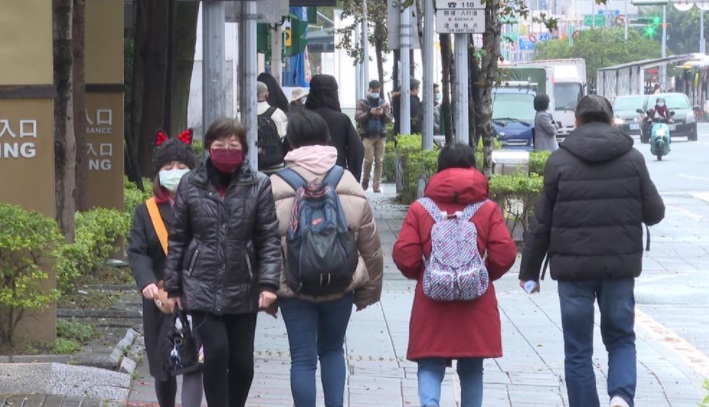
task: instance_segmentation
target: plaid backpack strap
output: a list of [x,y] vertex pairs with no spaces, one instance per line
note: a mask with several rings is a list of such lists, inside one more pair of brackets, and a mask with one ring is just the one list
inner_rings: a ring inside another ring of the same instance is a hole
[[476,203],[470,204],[463,209],[462,213],[459,217],[459,219],[466,220],[470,220],[483,205],[488,202],[488,198],[484,200]]
[[431,198],[425,197],[417,200],[417,201],[428,213],[433,219],[436,223],[448,217],[444,213],[435,203]]

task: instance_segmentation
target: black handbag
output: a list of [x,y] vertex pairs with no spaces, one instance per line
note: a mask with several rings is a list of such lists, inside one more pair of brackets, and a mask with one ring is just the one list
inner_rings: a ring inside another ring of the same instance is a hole
[[163,334],[161,335],[162,351],[165,363],[165,370],[174,376],[198,371],[202,369],[202,364],[199,356],[200,346],[200,342],[196,333],[192,331],[187,315],[183,310],[176,309],[169,317],[163,326]]

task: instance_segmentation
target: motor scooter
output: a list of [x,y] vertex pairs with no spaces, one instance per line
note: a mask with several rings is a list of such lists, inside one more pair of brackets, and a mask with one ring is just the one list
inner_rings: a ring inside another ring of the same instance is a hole
[[[668,155],[670,151],[671,135],[669,126],[667,124],[669,121],[663,117],[652,117],[651,137],[650,140],[651,154],[656,156],[658,161],[661,161],[663,156]],[[671,111],[670,116],[674,116],[675,112]]]

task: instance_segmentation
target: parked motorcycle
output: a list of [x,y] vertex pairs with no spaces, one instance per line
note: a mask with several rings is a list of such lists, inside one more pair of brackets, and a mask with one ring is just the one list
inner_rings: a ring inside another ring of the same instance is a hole
[[[660,162],[663,156],[668,155],[670,151],[671,136],[669,127],[667,124],[669,121],[663,117],[653,117],[652,121],[651,136],[650,140],[651,154],[655,155]],[[674,116],[674,112],[670,111],[670,116]]]

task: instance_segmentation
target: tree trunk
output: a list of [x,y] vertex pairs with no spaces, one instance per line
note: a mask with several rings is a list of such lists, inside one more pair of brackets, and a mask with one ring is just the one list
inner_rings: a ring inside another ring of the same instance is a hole
[[375,25],[374,37],[375,41],[374,42],[376,63],[377,65],[378,79],[380,83],[384,84],[384,36],[382,27],[380,22],[376,22]]
[[393,50],[394,59],[393,64],[393,71],[392,75],[393,83],[393,87],[394,91],[398,91],[399,87],[400,87],[399,78],[399,70],[400,54],[400,50],[398,49],[394,49],[396,50]]
[[490,1],[485,3],[486,7],[486,28],[483,37],[483,55],[481,65],[482,78],[479,82],[481,84],[479,112],[479,128],[483,142],[484,160],[483,171],[486,176],[490,177],[492,174],[492,165],[493,129],[491,120],[492,116],[492,86],[494,85],[498,72],[498,60],[500,53],[500,48],[501,32],[500,25],[497,19],[497,12],[499,5],[498,1]]
[[76,209],[80,211],[89,210],[88,193],[88,175],[87,136],[85,71],[85,0],[73,0],[73,25],[72,29],[73,35],[72,45],[73,51],[73,82],[74,124],[76,144]]
[[175,66],[172,84],[171,114],[171,125],[169,129],[171,135],[175,135],[187,128],[187,117],[190,88],[192,76],[197,35],[197,27],[199,11],[199,3],[177,1],[177,13],[174,43],[175,47]]
[[451,100],[451,72],[453,65],[453,59],[451,42],[451,38],[450,34],[440,34],[439,39],[441,51],[442,69],[442,85],[441,115],[440,120],[444,126],[446,143],[449,144],[453,142],[453,134]]
[[60,228],[67,242],[74,242],[75,195],[76,191],[76,147],[74,130],[73,109],[72,67],[73,63],[72,50],[72,0],[53,0],[53,21],[54,43],[53,47],[54,65],[54,82],[57,93],[54,104],[54,122],[56,201],[56,218]]
[[145,86],[144,69],[144,58],[143,56],[146,38],[147,25],[145,11],[147,0],[137,0],[134,4],[136,9],[135,18],[135,23],[133,31],[133,60],[130,68],[132,73],[131,96],[130,127],[130,134],[132,141],[134,158],[138,163],[138,151],[137,147],[140,141],[140,134],[143,106],[143,95]]
[[168,9],[169,3],[164,1],[147,1],[143,0],[144,24],[141,28],[145,30],[145,40],[141,52],[143,56],[143,82],[150,85],[144,87],[142,95],[135,95],[138,97],[142,96],[142,113],[140,117],[140,126],[139,139],[137,144],[139,164],[143,177],[154,177],[152,166],[152,153],[154,142],[154,136],[157,130],[163,127],[164,121],[166,100],[165,95],[167,83],[168,29],[169,14]]
[[[471,36],[469,44],[469,74],[471,86],[470,93],[471,104],[475,106],[481,106],[481,86],[482,74],[480,68],[480,59],[474,47],[474,42]],[[472,118],[470,128],[474,131],[471,131],[471,146],[477,149],[478,145],[479,145],[482,132],[481,120],[479,112],[479,109],[475,109],[470,112],[471,118]]]
[[479,86],[476,82],[479,78],[476,77],[477,70],[475,64],[476,64],[475,55],[475,46],[472,35],[468,35],[468,46],[467,53],[468,59],[467,63],[468,73],[468,115],[469,125],[468,141],[469,145],[475,149],[477,146],[477,134],[476,123],[478,122],[476,113],[478,104],[477,103],[477,98],[475,98],[475,92]]

